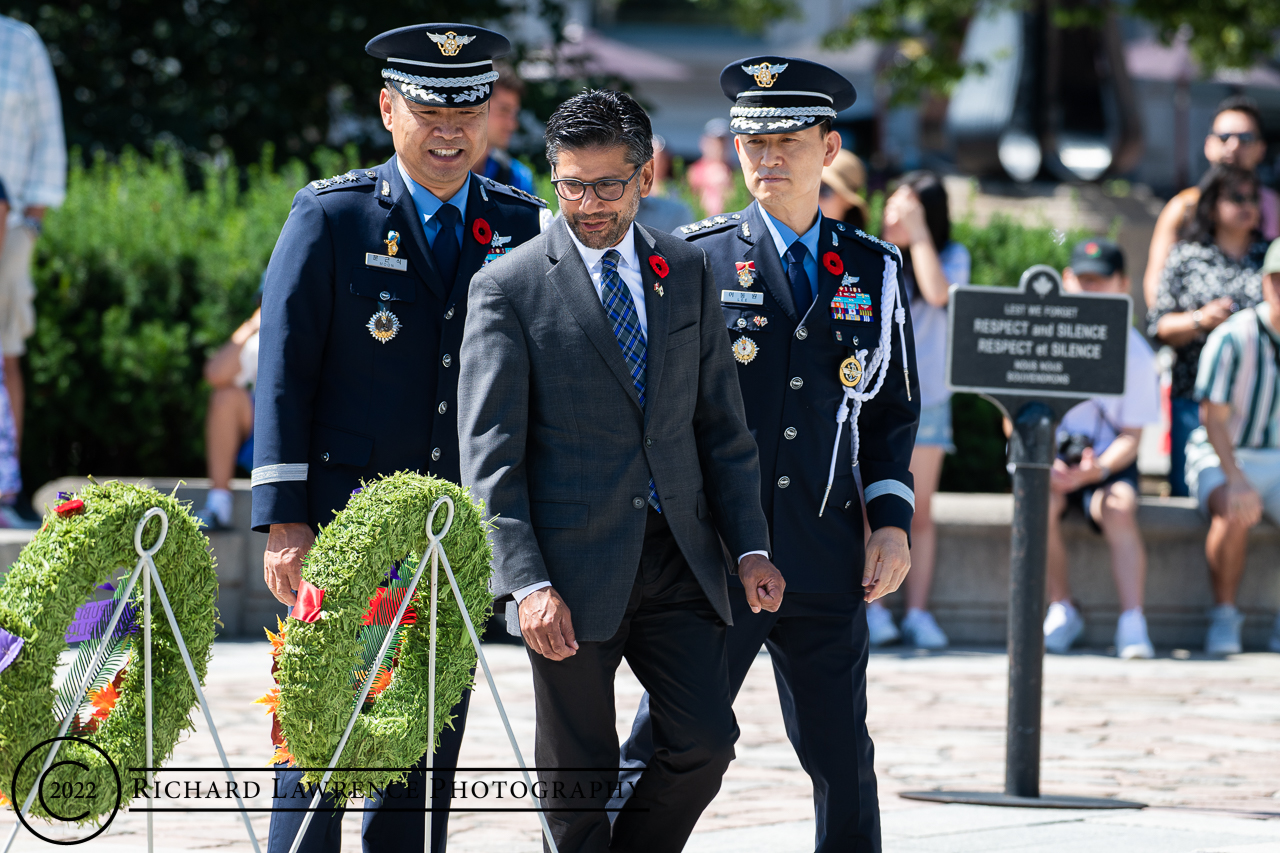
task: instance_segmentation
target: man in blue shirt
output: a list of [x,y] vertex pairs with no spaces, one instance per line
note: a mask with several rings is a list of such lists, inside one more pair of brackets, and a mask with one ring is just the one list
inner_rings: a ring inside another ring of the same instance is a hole
[[476,173],[529,193],[534,192],[534,179],[531,169],[508,152],[512,137],[519,130],[521,105],[525,90],[524,84],[512,67],[499,62],[494,66],[500,75],[494,84],[494,89],[490,102],[488,129],[488,140],[489,146],[484,158],[473,168]]
[[[748,423],[760,455],[762,499],[774,549],[772,560],[787,580],[786,596],[777,611],[753,613],[736,578],[729,581],[733,623],[727,634],[730,687],[736,695],[762,645],[769,647],[788,735],[815,787],[816,853],[880,853],[880,832],[872,744],[865,724],[868,645],[865,603],[896,590],[909,568],[908,534],[914,509],[910,463],[919,413],[919,390],[900,258],[895,248],[819,213],[821,174],[840,150],[840,134],[831,131],[830,120],[855,101],[853,87],[832,69],[800,59],[762,55],[734,62],[721,73],[721,88],[734,103],[730,128],[753,204],[745,210],[716,216],[679,229],[679,233],[705,251],[719,287],[728,345],[736,361]],[[647,764],[654,753],[646,696],[622,755],[624,770]],[[864,549],[862,504],[852,472],[860,470],[871,535]]]

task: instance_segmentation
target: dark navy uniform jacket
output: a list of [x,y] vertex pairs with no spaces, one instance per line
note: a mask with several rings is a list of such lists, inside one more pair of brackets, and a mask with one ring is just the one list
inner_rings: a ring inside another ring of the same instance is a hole
[[[759,446],[763,508],[770,523],[772,559],[787,581],[787,593],[843,593],[861,590],[864,544],[861,506],[852,470],[849,423],[842,430],[833,487],[822,517],[818,516],[827,482],[843,390],[838,374],[842,361],[859,350],[866,350],[865,369],[880,339],[882,285],[886,256],[898,259],[892,247],[825,217],[820,228],[817,296],[804,318],[798,317],[785,270],[757,203],[743,211],[714,217],[676,231],[707,252],[722,298],[728,347],[744,337],[749,343],[739,345],[738,371],[749,427]],[[911,399],[902,367],[902,349],[896,322],[890,340],[892,358],[880,392],[861,407],[859,465],[871,528],[895,526],[909,532],[914,504],[910,463],[919,416],[919,392],[915,369],[914,340],[908,315],[905,328]],[[853,304],[866,304],[867,319],[848,319]],[[761,304],[742,304],[747,298],[722,291],[763,294]],[[899,269],[899,297],[906,310],[907,296]],[[754,266],[740,279],[738,264]],[[840,263],[827,257],[833,251]]]
[[[262,308],[255,415],[252,523],[260,531],[275,523],[327,523],[364,479],[408,469],[457,482],[460,477],[456,417],[458,364],[470,278],[489,260],[537,235],[544,202],[486,178],[471,175],[458,271],[454,281],[442,281],[417,211],[393,158],[381,166],[311,183],[297,194],[267,270]],[[383,306],[401,323],[394,338],[380,343],[367,326]],[[397,255],[389,259],[386,241],[391,230],[400,234]],[[397,259],[407,262],[407,269],[395,269]]]

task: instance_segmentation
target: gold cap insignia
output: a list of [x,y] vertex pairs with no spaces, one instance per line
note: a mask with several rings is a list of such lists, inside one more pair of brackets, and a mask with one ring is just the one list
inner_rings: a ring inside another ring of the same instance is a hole
[[431,40],[438,45],[443,55],[452,57],[457,55],[462,47],[474,40],[476,36],[458,36],[454,31],[450,31],[442,35],[431,33],[427,33]]
[[746,73],[753,75],[757,85],[763,88],[771,88],[776,82],[780,74],[788,67],[789,63],[775,65],[765,62],[756,65],[748,66],[741,66]]
[[845,387],[856,388],[861,381],[863,376],[863,367],[856,356],[850,356],[841,363],[840,368],[839,377],[841,382]]

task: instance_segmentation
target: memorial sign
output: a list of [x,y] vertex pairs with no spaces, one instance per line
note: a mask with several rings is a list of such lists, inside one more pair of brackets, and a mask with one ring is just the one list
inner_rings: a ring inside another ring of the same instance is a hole
[[1053,268],[1039,264],[1025,271],[1016,289],[957,285],[950,288],[947,384],[953,390],[1004,396],[1091,398],[1099,395],[1123,395],[1132,303],[1128,295],[1063,293],[1061,279]]

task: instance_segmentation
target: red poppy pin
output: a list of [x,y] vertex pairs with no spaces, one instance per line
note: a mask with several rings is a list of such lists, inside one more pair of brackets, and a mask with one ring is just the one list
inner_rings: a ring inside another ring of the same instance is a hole
[[83,513],[85,505],[81,499],[73,499],[55,507],[55,512],[62,517],[66,517]]
[[651,255],[649,258],[649,263],[654,272],[661,278],[665,278],[669,272],[669,268],[665,259],[658,255]]
[[472,231],[473,235],[477,242],[483,245],[488,245],[492,239],[492,230],[487,221],[482,218],[478,218],[473,221]]
[[839,275],[843,273],[844,269],[841,257],[835,251],[828,251],[823,255],[822,260],[824,265],[828,271],[835,275]]

